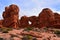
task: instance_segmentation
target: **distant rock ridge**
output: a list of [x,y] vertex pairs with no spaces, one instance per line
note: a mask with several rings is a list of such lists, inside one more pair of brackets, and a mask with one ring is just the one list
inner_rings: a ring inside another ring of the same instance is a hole
[[[2,27],[11,27],[12,28],[38,27],[38,28],[43,28],[44,27],[60,28],[60,14],[57,13],[55,13],[50,9],[49,8],[45,8],[39,14],[38,16],[30,16],[31,17],[23,16],[21,17],[21,19],[18,19],[19,18],[19,7],[17,5],[13,4],[7,7],[5,7],[5,10],[2,15],[3,16],[3,20],[0,20],[0,25],[2,25]],[[31,22],[31,24],[28,23]],[[0,27],[1,27],[1,26]]]

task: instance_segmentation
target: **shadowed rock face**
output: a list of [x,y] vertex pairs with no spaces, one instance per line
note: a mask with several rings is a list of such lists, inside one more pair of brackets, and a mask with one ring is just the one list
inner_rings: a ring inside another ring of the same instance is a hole
[[3,27],[3,23],[2,25],[3,21],[4,20],[0,20],[0,27]]
[[26,16],[22,16],[20,20],[20,24],[22,28],[28,27],[29,26],[28,17]]
[[18,23],[18,17],[19,19],[18,13],[19,15],[19,9],[17,5],[11,4],[13,5],[8,6],[10,7],[5,7],[5,11],[3,13],[4,22],[3,20],[3,26],[7,27],[11,27],[16,28]]
[[30,23],[31,22],[30,26],[33,27],[39,27],[39,22],[38,17],[34,16],[30,16],[29,19]]
[[60,28],[60,14],[56,13],[54,13],[55,20],[50,23],[50,26],[54,28]]
[[36,16],[32,16],[30,17],[29,18],[30,23],[31,22],[30,26],[34,27],[35,26],[37,17]]
[[38,17],[39,17],[40,27],[45,27],[49,25],[49,22],[54,21],[54,13],[48,8],[44,8],[46,9],[43,9],[41,13],[40,13]]

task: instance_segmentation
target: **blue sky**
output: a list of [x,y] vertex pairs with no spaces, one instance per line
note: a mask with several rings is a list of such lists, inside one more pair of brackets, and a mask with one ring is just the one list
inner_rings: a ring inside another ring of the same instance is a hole
[[43,8],[49,8],[53,10],[55,12],[56,12],[60,13],[60,0],[0,0],[0,19],[4,19],[2,18],[2,14],[4,10],[5,6],[10,6],[8,5],[14,4],[18,5],[20,9],[19,15],[19,19],[21,16],[27,15],[25,16],[30,16],[34,15],[38,16],[38,15],[41,11]]

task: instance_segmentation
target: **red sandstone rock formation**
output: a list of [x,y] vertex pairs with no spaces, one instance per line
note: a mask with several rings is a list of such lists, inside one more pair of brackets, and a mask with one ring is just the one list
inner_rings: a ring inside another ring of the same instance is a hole
[[3,21],[4,20],[0,20],[0,27],[3,27],[3,23],[2,25]]
[[22,16],[20,20],[20,25],[23,29],[24,28],[29,26],[28,17],[26,16]]
[[56,13],[54,13],[55,20],[50,23],[50,27],[56,28],[60,28],[60,14]]
[[48,8],[44,8],[46,9],[43,9],[41,13],[40,12],[39,17],[40,27],[45,27],[49,25],[49,22],[54,21],[54,13]]
[[[22,26],[22,28],[29,27],[37,27],[39,28],[44,27],[48,27],[46,26],[51,27],[55,28],[53,27],[60,28],[60,14],[56,13],[54,13],[48,8],[43,9],[41,13],[40,13],[38,17],[34,16],[26,17],[28,16],[22,16],[20,20],[17,18],[19,18],[18,14],[19,16],[19,9],[17,5],[11,4],[13,5],[8,6],[10,7],[5,7],[5,11],[3,12],[3,16],[4,20],[0,20],[0,25],[4,25],[2,26],[7,27],[17,28],[19,25],[20,29]],[[31,22],[31,24],[28,23]]]
[[38,17],[34,16],[30,16],[29,19],[30,23],[31,22],[30,26],[33,27],[39,27],[39,22]]
[[18,19],[19,15],[18,17],[19,11],[19,9],[17,5],[11,4],[13,5],[8,6],[10,7],[5,7],[5,11],[3,13],[4,22],[3,20],[3,26],[7,27],[11,27],[16,28],[18,23]]

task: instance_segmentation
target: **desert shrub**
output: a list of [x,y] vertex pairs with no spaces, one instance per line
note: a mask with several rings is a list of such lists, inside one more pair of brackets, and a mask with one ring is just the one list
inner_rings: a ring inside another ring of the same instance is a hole
[[8,30],[5,28],[1,28],[1,32],[4,33],[8,33]]
[[4,33],[9,33],[7,32],[12,30],[12,28],[0,28],[0,31]]
[[23,36],[22,40],[28,40],[28,38],[24,37]]
[[0,28],[0,32],[4,29]]
[[10,33],[11,37],[19,37],[17,35],[11,34]]
[[23,30],[25,31],[29,31],[33,29],[34,28],[28,27]]
[[33,39],[33,40],[37,40],[35,36]]
[[60,31],[56,30],[58,31],[53,32],[56,34],[60,34]]
[[32,38],[32,36],[28,35],[24,36],[23,36],[22,40],[31,40]]
[[27,36],[28,39],[32,39],[32,36],[28,35]]
[[42,39],[45,40],[47,39]]
[[30,35],[27,35],[23,36],[22,40],[37,40],[37,38]]
[[11,31],[13,29],[11,28],[7,28],[8,31]]
[[33,31],[40,32],[42,30],[38,28],[34,28]]
[[46,26],[44,29],[43,27],[44,31],[48,31],[48,28]]
[[9,33],[7,32],[9,31],[5,30],[1,33]]
[[54,30],[54,34],[55,34],[60,37],[60,31],[56,30],[55,32]]
[[47,30],[49,29],[46,27],[42,29]]
[[3,40],[3,38],[0,38],[0,40]]

